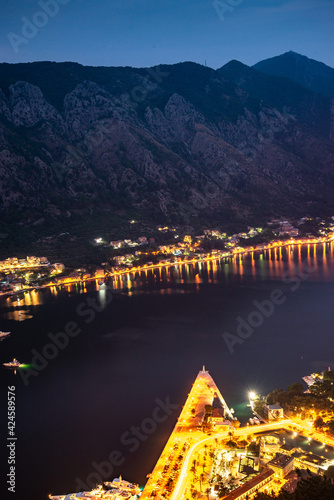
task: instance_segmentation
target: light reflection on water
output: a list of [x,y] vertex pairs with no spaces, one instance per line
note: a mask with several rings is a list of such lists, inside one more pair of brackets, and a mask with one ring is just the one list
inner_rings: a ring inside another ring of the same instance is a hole
[[[166,294],[180,293],[177,287],[181,285],[194,285],[198,292],[202,284],[213,284],[224,283],[228,285],[239,285],[263,282],[267,280],[282,281],[284,276],[302,276],[302,280],[309,280],[334,281],[334,242],[314,244],[292,245],[260,251],[253,251],[227,258],[219,258],[201,262],[179,263],[172,263],[166,266],[129,271],[125,273],[116,275],[110,279],[108,286],[115,290],[125,292],[129,295],[145,293],[148,289],[152,293]],[[72,284],[56,285],[43,289],[37,289],[4,298],[1,317],[9,320],[22,321],[32,318],[34,313],[34,308],[53,300],[76,294],[84,294],[88,292],[100,290],[98,280]]]
[[17,321],[22,321],[33,318],[33,316],[28,312],[24,310],[13,310],[15,311],[10,311],[3,313],[0,314],[0,318]]
[[[144,482],[160,453],[162,444],[173,427],[178,412],[142,444],[137,454],[130,454],[124,446],[120,448],[120,435],[152,414],[155,398],[169,397],[173,403],[184,404],[187,390],[198,370],[205,362],[229,405],[235,407],[238,417],[248,419],[246,405],[240,406],[240,401],[245,401],[250,389],[265,395],[277,387],[285,387],[309,373],[332,366],[330,345],[332,341],[334,274],[333,246],[329,244],[267,250],[227,259],[129,272],[116,277],[110,285],[124,292],[89,325],[75,312],[77,305],[90,297],[107,300],[108,290],[97,291],[96,281],[23,293],[2,302],[2,309],[8,317],[20,311],[35,316],[32,320],[16,325],[10,338],[2,343],[3,363],[15,357],[27,363],[32,361],[32,347],[40,353],[48,341],[48,333],[62,332],[67,321],[77,321],[83,333],[69,343],[38,377],[32,379],[28,389],[21,385],[20,399],[19,428],[24,438],[20,440],[21,465],[18,497],[22,499],[28,490],[31,498],[46,498],[49,491],[57,493],[76,490],[75,477],[86,478],[92,471],[92,461],[99,463],[107,459],[111,450],[121,449],[126,459],[123,467],[116,472],[136,482]],[[246,342],[237,346],[233,355],[228,351],[221,335],[226,331],[236,333],[237,315],[246,318],[253,306],[253,300],[262,301],[276,288],[282,289],[289,298]],[[286,271],[293,275],[301,270],[312,284],[292,295],[282,279]],[[318,260],[316,271],[313,261],[316,250]],[[3,387],[7,392],[7,380],[3,378]],[[2,328],[10,331],[12,324]],[[36,469],[40,478],[36,482]],[[12,372],[2,374],[12,377]],[[18,370],[17,383],[21,380]]]

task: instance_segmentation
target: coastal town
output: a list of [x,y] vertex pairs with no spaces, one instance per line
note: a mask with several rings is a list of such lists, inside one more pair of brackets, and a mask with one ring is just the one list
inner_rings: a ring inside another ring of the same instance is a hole
[[204,1],[23,0],[0,3],[2,31],[0,80],[0,412],[2,444],[0,451],[0,500],[300,500],[334,500],[334,54],[334,0]]
[[[193,500],[253,500],[259,494],[279,497],[281,490],[292,494],[302,482],[328,480],[334,488],[334,445],[333,392],[334,372],[330,369],[302,377],[306,387],[298,383],[291,386],[285,391],[277,390],[265,397],[249,392],[250,419],[242,425],[234,411],[227,403],[208,370],[203,366],[193,384],[173,430],[144,488],[118,477],[98,484],[91,490],[68,494],[50,495],[50,500],[67,500],[75,498],[82,500]],[[110,251],[110,259],[95,268],[89,266],[73,269],[60,262],[51,263],[47,257],[28,256],[24,259],[12,257],[0,262],[1,293],[6,296],[41,288],[65,286],[94,279],[101,288],[119,276],[146,271],[150,269],[230,258],[242,259],[244,255],[260,253],[281,257],[282,248],[306,245],[316,256],[316,249],[334,240],[334,219],[325,221],[306,219],[295,225],[288,221],[273,221],[264,228],[251,228],[246,232],[228,235],[215,229],[205,229],[202,235],[183,234],[175,227],[159,227],[160,234],[169,236],[161,243],[156,239],[142,236],[134,240],[127,239],[107,242],[100,236],[89,243],[95,248],[102,246]],[[315,231],[306,231],[301,227],[308,222]]]
[[[290,403],[297,397],[303,399],[308,410],[304,416],[300,409],[293,410],[285,405],[270,404],[253,393],[249,394],[251,410],[260,417],[254,426],[249,421],[243,427],[227,404],[208,370],[203,366],[193,384],[174,428],[143,490],[139,490],[138,486],[119,479],[98,485],[94,490],[70,495],[50,496],[51,500],[66,500],[70,498],[116,500],[127,499],[154,500],[184,500],[197,499],[252,500],[260,492],[274,495],[283,490],[289,493],[294,492],[300,483],[311,479],[321,481],[327,478],[333,486],[334,468],[334,444],[333,389],[334,373],[330,370],[304,377],[307,384],[306,390],[299,383],[292,385]],[[256,410],[257,401],[264,411],[261,417]]]
[[[68,500],[76,498],[80,500],[180,500],[243,500],[281,498],[281,491],[292,494],[304,483],[313,480],[319,489],[326,480],[334,490],[334,435],[333,400],[334,371],[329,368],[322,372],[303,376],[306,387],[296,382],[285,391],[278,389],[265,397],[249,392],[249,407],[252,416],[242,425],[234,411],[227,403],[208,370],[203,366],[193,384],[173,430],[144,488],[121,477],[99,483],[91,490],[68,494],[49,495],[50,500]],[[0,262],[1,294],[7,296],[41,288],[67,286],[92,280],[101,288],[117,277],[159,268],[232,258],[239,262],[246,255],[262,254],[281,259],[282,248],[306,245],[316,256],[318,247],[325,253],[327,244],[334,241],[334,219],[325,221],[306,219],[294,225],[289,221],[273,221],[263,228],[250,228],[245,232],[228,235],[215,229],[205,229],[202,235],[185,234],[173,227],[158,227],[162,235],[169,235],[161,243],[158,238],[141,236],[134,240],[105,241],[101,236],[89,242],[93,248],[105,247],[110,253],[110,258],[98,267],[89,266],[74,269],[60,262],[51,263],[47,257],[8,258]]]
[[0,262],[0,295],[10,295],[21,291],[44,287],[96,280],[101,284],[111,278],[131,272],[137,272],[157,267],[167,267],[171,265],[196,262],[226,258],[260,251],[273,250],[286,246],[307,244],[314,245],[328,242],[334,240],[334,216],[327,220],[313,219],[304,217],[293,225],[291,221],[285,220],[271,220],[265,227],[254,228],[249,226],[248,231],[229,235],[216,229],[204,229],[201,235],[185,234],[176,227],[158,226],[157,231],[164,243],[153,237],[140,236],[135,240],[128,239],[107,241],[102,237],[93,238],[89,243],[92,247],[97,249],[102,247],[108,254],[108,260],[97,266],[85,265],[78,269],[61,262],[50,263],[47,257],[29,256],[25,258],[10,257]]

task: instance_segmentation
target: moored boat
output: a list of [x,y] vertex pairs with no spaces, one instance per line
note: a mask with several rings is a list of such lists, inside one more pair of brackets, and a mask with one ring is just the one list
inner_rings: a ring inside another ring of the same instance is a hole
[[0,331],[0,340],[2,340],[10,335],[11,332],[6,332]]
[[13,361],[7,363],[3,363],[3,366],[7,368],[13,368],[15,369],[20,367],[23,365],[15,358],[14,357]]

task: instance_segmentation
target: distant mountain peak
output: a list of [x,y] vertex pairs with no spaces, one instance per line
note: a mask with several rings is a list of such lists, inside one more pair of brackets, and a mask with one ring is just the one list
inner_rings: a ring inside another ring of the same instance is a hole
[[245,68],[248,67],[248,66],[241,62],[235,59],[233,59],[220,68],[220,69],[224,68],[225,69]]
[[334,98],[334,69],[321,62],[314,60],[290,50],[283,54],[259,62],[252,67],[264,73],[274,76],[278,76],[288,78],[305,87],[324,96]]
[[[299,57],[307,57],[305,56],[304,56],[294,51],[291,50],[285,53],[286,54],[292,54]],[[278,57],[280,57],[279,55]]]
[[[297,84],[287,77],[272,76],[233,59],[219,70],[190,62],[147,68],[81,66],[75,63],[58,63],[0,64],[0,171],[0,218],[8,221],[8,234],[14,234],[11,221],[27,224],[27,233],[17,232],[17,246],[26,238],[29,246],[42,231],[65,230],[76,227],[78,220],[85,229],[96,231],[96,223],[108,233],[111,224],[123,225],[123,221],[135,219],[146,225],[159,223],[191,224],[195,227],[220,224],[227,228],[236,223],[259,225],[265,217],[296,216],[314,213],[334,213],[334,172],[334,131],[331,119],[331,100]],[[275,59],[273,68],[290,69],[292,76],[307,75],[312,83],[319,73],[319,63],[306,65],[302,56],[287,54]],[[0,241],[0,250],[8,254],[7,240]],[[45,218],[44,226],[33,227],[34,221]]]

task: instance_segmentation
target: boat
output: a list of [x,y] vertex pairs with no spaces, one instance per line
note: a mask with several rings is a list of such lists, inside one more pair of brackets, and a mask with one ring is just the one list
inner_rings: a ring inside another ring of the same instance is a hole
[[18,368],[22,366],[22,362],[21,364],[18,360],[15,359],[17,358],[14,358],[13,361],[7,363],[3,363],[3,366],[9,368],[14,368],[14,369]]
[[122,476],[119,476],[119,478],[114,478],[112,482],[105,482],[104,485],[107,489],[121,492],[126,493],[124,492],[130,493],[133,495],[139,495],[141,492],[138,484],[134,483],[131,483],[122,479]]
[[120,477],[115,479],[111,482],[107,482],[97,485],[96,488],[90,491],[86,491],[82,492],[65,495],[49,495],[49,500],[68,500],[72,499],[85,500],[114,500],[118,499],[127,500],[137,500],[141,492],[138,484],[127,482]]
[[0,331],[0,340],[2,340],[10,335],[11,332],[4,332]]

